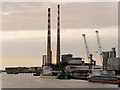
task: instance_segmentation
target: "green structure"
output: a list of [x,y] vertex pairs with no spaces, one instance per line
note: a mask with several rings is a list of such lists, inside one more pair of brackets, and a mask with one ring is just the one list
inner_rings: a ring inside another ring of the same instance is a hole
[[[63,66],[59,64],[59,75],[58,73],[57,79],[69,79],[70,78],[70,74],[72,73],[66,71],[66,70]],[[61,72],[60,70],[61,66],[63,68],[64,68]]]

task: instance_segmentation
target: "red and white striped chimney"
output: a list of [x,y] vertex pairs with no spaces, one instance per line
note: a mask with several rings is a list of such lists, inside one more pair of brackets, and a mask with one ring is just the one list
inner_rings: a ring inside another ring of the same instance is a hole
[[58,5],[58,11],[57,24],[57,57],[56,60],[57,58],[56,63],[59,64],[60,62],[60,5]]
[[48,8],[48,32],[47,45],[47,65],[51,64],[51,22],[50,18],[51,18],[50,12],[50,8]]

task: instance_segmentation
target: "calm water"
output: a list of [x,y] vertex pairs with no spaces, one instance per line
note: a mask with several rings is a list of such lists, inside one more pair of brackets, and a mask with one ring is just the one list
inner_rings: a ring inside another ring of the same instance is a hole
[[118,86],[116,85],[109,84],[95,83],[89,82],[86,80],[77,80],[73,79],[69,80],[65,80],[51,79],[41,78],[38,76],[36,76],[36,77],[31,74],[22,74],[12,75],[3,73],[2,76],[2,87],[5,88],[118,88]]

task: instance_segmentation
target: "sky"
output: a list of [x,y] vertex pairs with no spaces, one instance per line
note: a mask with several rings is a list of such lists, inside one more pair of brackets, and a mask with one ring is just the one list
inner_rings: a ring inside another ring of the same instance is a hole
[[[50,6],[52,12],[51,13],[52,28],[51,29],[53,58],[52,63],[57,63],[55,62],[56,58],[56,45],[57,37],[56,39],[57,27],[57,5],[58,3],[54,3],[32,2],[4,2],[2,5],[2,36],[0,36],[2,39],[2,68],[8,67],[19,66],[41,66],[42,64],[42,54],[46,54],[47,44],[47,10]],[[82,35],[82,34],[86,34],[86,37],[88,45],[90,51],[93,55],[94,60],[96,60],[97,64],[101,64],[101,61],[100,61],[98,52],[97,39],[95,31],[98,30],[99,32],[102,49],[103,51],[107,51],[111,50],[112,47],[116,47],[117,50],[118,48],[118,3],[116,2],[65,2],[67,3],[64,2],[60,3],[59,2],[61,9],[61,33],[61,55],[66,54],[73,54],[74,57],[83,57],[87,63],[87,59],[84,42]]]

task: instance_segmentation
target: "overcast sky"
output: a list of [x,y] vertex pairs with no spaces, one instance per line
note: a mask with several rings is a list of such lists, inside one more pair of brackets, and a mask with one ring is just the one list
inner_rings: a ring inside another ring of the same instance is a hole
[[[3,23],[2,21],[3,27],[3,46],[2,50],[3,60],[3,68],[7,66],[40,66],[42,63],[42,54],[46,54],[47,28],[47,8],[50,7],[52,12],[51,11],[52,31],[52,43],[53,59],[53,63],[55,63],[56,55],[56,32],[57,8],[57,4],[59,3],[40,3],[36,2],[28,3],[17,3],[13,2],[11,3],[3,3]],[[94,52],[98,52],[96,35],[95,32],[97,29],[100,33],[100,38],[102,46],[103,51],[109,51],[113,47],[117,48],[118,29],[118,3],[112,3],[114,2],[108,3],[109,2],[100,3],[84,2],[86,3],[80,2],[81,3],[76,2],[78,3],[60,3],[61,9],[61,54],[69,54],[69,53],[73,54],[73,56],[77,57],[81,57],[86,58],[83,60],[87,61],[86,55],[83,38],[81,34],[85,33],[88,44],[90,51],[93,55],[93,57],[97,62],[97,64],[101,64],[100,60],[99,59],[99,54]]]

